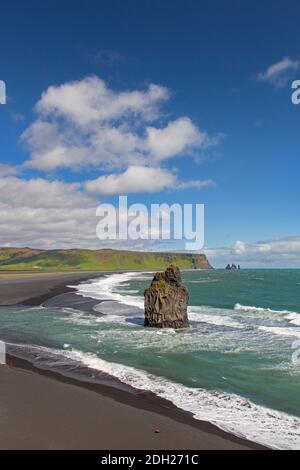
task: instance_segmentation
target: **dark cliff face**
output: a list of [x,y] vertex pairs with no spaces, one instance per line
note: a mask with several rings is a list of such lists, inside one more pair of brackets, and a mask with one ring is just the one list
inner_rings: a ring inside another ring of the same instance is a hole
[[193,267],[196,269],[213,269],[212,265],[209,262],[205,254],[196,254],[194,255],[189,255],[192,257],[193,261]]
[[180,271],[178,267],[172,265],[167,268],[165,272],[159,272],[155,274],[150,287],[146,289],[144,294],[145,298],[145,326],[161,328],[185,328],[189,326],[187,312],[189,296],[187,287],[182,283]]

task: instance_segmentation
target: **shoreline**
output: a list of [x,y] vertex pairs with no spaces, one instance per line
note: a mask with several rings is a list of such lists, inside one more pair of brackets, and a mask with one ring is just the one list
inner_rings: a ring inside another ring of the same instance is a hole
[[[35,367],[31,362],[8,354],[7,361],[7,367],[14,371],[24,371],[37,377],[44,378],[51,381],[52,385],[56,384],[66,385],[70,391],[75,392],[75,389],[82,389],[89,393],[95,394],[100,402],[104,399],[108,399],[118,407],[118,413],[122,412],[123,407],[130,408],[132,412],[136,411],[141,415],[142,419],[146,418],[148,414],[154,414],[156,426],[147,437],[151,440],[152,434],[156,434],[155,431],[157,427],[162,435],[166,419],[170,422],[174,435],[188,429],[189,433],[185,440],[183,435],[181,445],[178,449],[192,449],[196,448],[202,450],[210,449],[214,450],[271,450],[261,445],[233,435],[223,431],[209,422],[194,419],[192,415],[176,407],[173,403],[159,397],[150,392],[133,389],[130,393],[128,390],[106,384],[86,381],[64,375],[56,371]],[[116,440],[110,443],[110,447],[117,449],[127,449],[134,450],[136,447],[123,447],[122,441],[124,436],[118,436],[118,430],[115,429]],[[137,448],[142,449],[150,449],[148,441],[137,444]],[[165,443],[158,439],[158,446],[154,445],[153,449],[164,449]],[[173,435],[171,441],[168,442],[171,449],[174,441]],[[190,447],[190,443],[194,443],[197,442],[197,447]],[[100,423],[98,432],[101,433],[101,426]],[[130,423],[128,422],[129,429],[131,429]],[[106,428],[110,426],[108,422]]]
[[[71,271],[73,272],[47,273],[38,274],[32,273],[32,276],[28,273],[25,278],[9,279],[10,274],[7,274],[7,279],[1,279],[0,282],[0,307],[9,306],[25,305],[26,306],[38,306],[48,300],[61,294],[75,291],[67,285],[73,283],[77,283],[98,277],[103,277],[111,272],[89,271],[85,271],[80,273]],[[5,293],[1,288],[3,286],[5,286]]]
[[[195,419],[192,415],[178,408],[172,403],[149,392],[133,389],[120,382],[121,387],[116,386],[117,379],[106,376],[105,383],[87,381],[65,375],[57,371],[39,368],[29,361],[9,354],[7,358],[7,365],[0,367],[0,375],[3,367],[9,369],[11,376],[20,372],[30,374],[33,379],[41,385],[44,380],[51,381],[51,386],[64,393],[67,386],[68,393],[77,394],[79,389],[89,394],[93,393],[93,398],[100,403],[109,399],[118,409],[118,413],[127,412],[129,406],[131,414],[137,419],[143,421],[148,414],[154,415],[159,428],[167,425],[167,420],[170,432],[179,435],[181,431],[188,432],[188,437],[181,436],[181,443],[179,448],[191,448],[192,443],[199,442],[195,448],[204,449],[269,449],[262,445],[252,442],[221,430],[216,426],[208,422]],[[60,295],[75,291],[67,286],[70,282],[78,282],[114,273],[108,272],[87,272],[89,273],[64,274],[67,278],[62,279],[60,275],[56,275],[55,279],[51,278],[47,280],[43,279],[44,292],[39,290],[39,295],[31,295],[35,289],[31,289],[27,296],[20,304],[28,306],[37,306],[43,302],[50,301]],[[153,441],[153,431],[142,438],[142,442],[137,443],[137,448],[148,449],[165,448],[168,442],[162,442],[161,435]],[[127,445],[122,448],[124,435],[119,436],[109,445],[120,444],[110,448],[136,449]],[[116,428],[108,418],[106,426],[118,435]],[[82,442],[83,448],[89,448],[84,438]],[[174,436],[169,443],[169,448],[173,448]],[[100,303],[100,301],[89,299],[94,305]],[[16,283],[12,281],[13,291],[15,294]],[[54,406],[49,402],[49,410]],[[30,278],[33,283],[36,279]],[[19,280],[18,284],[23,284]],[[41,289],[40,284],[37,289]]]

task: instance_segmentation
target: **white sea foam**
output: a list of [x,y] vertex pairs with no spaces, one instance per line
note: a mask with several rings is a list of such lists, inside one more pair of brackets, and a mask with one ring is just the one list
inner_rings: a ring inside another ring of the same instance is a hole
[[[135,279],[148,279],[147,273],[130,272],[130,273],[113,274],[92,282],[75,286],[79,295],[86,297],[91,297],[99,300],[103,299],[116,301],[121,305],[131,306],[142,311],[144,306],[144,302],[142,297],[137,295],[130,295],[120,292],[118,286],[122,286],[128,281]],[[287,327],[260,326],[252,322],[252,326],[261,330],[277,335],[298,337],[300,333],[298,328],[293,327],[300,325],[300,314],[286,310],[274,310],[267,308],[243,305],[236,303],[234,307],[234,312],[242,312],[253,314],[260,314],[262,319],[270,319],[276,321],[285,320],[291,324],[291,328]],[[191,306],[189,309],[189,317],[191,321],[202,322],[218,326],[223,326],[242,329],[249,325],[243,322],[243,318],[232,317],[233,311],[229,309],[218,309],[214,307],[204,306]],[[118,315],[113,315],[111,307],[117,310],[116,305],[105,305],[106,301],[97,308],[100,312],[107,313],[110,317],[99,321],[111,321],[122,322]],[[125,315],[137,313],[121,308],[119,313]]]
[[265,313],[265,312],[274,314],[283,315],[293,314],[294,315],[300,315],[295,312],[292,312],[288,310],[275,310],[268,308],[253,306],[248,306],[237,303],[234,307],[234,310],[239,311],[250,312],[261,313]]
[[78,294],[84,297],[88,297],[93,298],[99,300],[104,300],[108,299],[112,300],[116,300],[124,304],[133,306],[143,308],[143,301],[142,297],[138,296],[128,295],[122,294],[116,291],[116,287],[134,278],[138,278],[142,274],[135,272],[129,272],[131,273],[112,274],[105,277],[89,283],[84,283],[74,286],[69,286],[76,289]]
[[[36,364],[39,366],[39,358],[42,359],[41,366],[60,369],[61,365],[65,371],[66,364],[63,357],[72,361],[76,361],[87,367],[107,374],[136,389],[150,391],[158,396],[174,403],[177,407],[193,414],[195,419],[211,422],[220,428],[237,436],[263,444],[276,449],[300,449],[300,418],[296,417],[258,405],[238,395],[189,387],[129,366],[104,360],[91,353],[86,353],[76,350],[62,350],[40,346],[26,345],[18,345],[11,343],[6,343],[14,348],[14,354],[18,349],[34,354]],[[47,357],[47,362],[43,359]]]
[[[86,296],[101,300],[102,299],[109,299],[117,301],[121,304],[138,308],[143,310],[144,306],[144,302],[143,297],[139,296],[128,295],[128,291],[120,291],[117,286],[124,286],[125,282],[134,279],[149,279],[144,273],[131,272],[133,273],[112,274],[105,278],[86,284],[82,284],[75,286],[79,295]],[[221,326],[227,326],[237,328],[243,328],[242,324],[225,315],[218,315],[211,307],[205,307],[191,306],[189,309],[189,317],[192,321],[203,322]],[[117,311],[116,305],[109,302],[106,302],[99,305],[96,309],[101,312],[110,314],[112,307]],[[123,314],[125,315],[129,312],[123,309]]]
[[292,324],[297,325],[295,326],[300,326],[300,314],[292,312],[293,313],[289,313],[286,317],[290,322]]
[[293,325],[300,326],[300,313],[294,312],[287,310],[275,310],[268,308],[259,307],[253,306],[246,306],[236,303],[233,310],[237,311],[248,312],[256,314],[262,314],[262,318],[267,318],[265,317],[271,318],[276,321],[277,320],[281,321],[286,320]]
[[300,328],[292,327],[288,327],[284,328],[284,327],[259,326],[258,329],[265,332],[277,335],[284,336],[289,336],[296,337],[300,338]]
[[[127,316],[110,313],[106,314],[102,316],[98,316],[77,311],[72,313],[68,318],[64,317],[61,318],[60,321],[65,322],[69,322],[73,324],[84,326],[90,326],[94,325],[98,323],[118,323],[123,324],[127,321]],[[130,325],[130,323],[127,324]]]
[[178,407],[193,414],[196,419],[208,421],[226,431],[273,448],[284,449],[300,449],[300,419],[262,406],[257,405],[250,401],[237,395],[195,388],[190,388],[180,384],[172,382],[162,377],[153,375],[142,370],[116,363],[106,361],[92,354],[81,353],[79,350],[64,353],[71,359],[79,361],[88,367],[104,372],[137,389],[151,391],[160,397],[171,401]]
[[189,319],[193,321],[209,323],[215,325],[222,326],[226,326],[240,329],[246,327],[244,325],[227,315],[221,315],[216,313],[216,309],[209,307],[205,307],[191,306],[188,310]]

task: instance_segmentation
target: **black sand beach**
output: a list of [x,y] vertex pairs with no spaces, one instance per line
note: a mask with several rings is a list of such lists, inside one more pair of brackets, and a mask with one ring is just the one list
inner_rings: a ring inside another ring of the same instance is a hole
[[[0,449],[188,449],[232,449],[236,450],[263,449],[264,447],[236,437],[222,431],[209,423],[196,420],[170,403],[151,394],[114,386],[107,378],[103,384],[87,382],[64,376],[56,372],[39,369],[26,360],[9,355],[7,359],[7,365],[0,365],[0,400],[1,408]],[[44,302],[64,302],[85,310],[91,309],[96,301],[78,298],[67,285],[72,284],[105,274],[100,272],[27,274],[6,274],[2,272],[0,278],[0,305],[39,305]]]
[[35,306],[40,304],[50,298],[63,293],[73,291],[66,285],[76,283],[95,277],[101,276],[106,273],[92,272],[60,272],[58,273],[44,272],[40,274],[30,273],[27,271],[0,271],[0,306],[14,305],[18,304]]

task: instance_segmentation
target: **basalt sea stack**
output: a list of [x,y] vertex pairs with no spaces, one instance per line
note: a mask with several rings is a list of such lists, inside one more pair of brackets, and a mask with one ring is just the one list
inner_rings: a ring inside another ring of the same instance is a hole
[[170,265],[165,272],[159,272],[155,274],[150,286],[146,289],[144,294],[145,298],[145,326],[161,328],[185,328],[189,326],[187,311],[189,296],[187,287],[182,283],[180,271],[178,266]]

